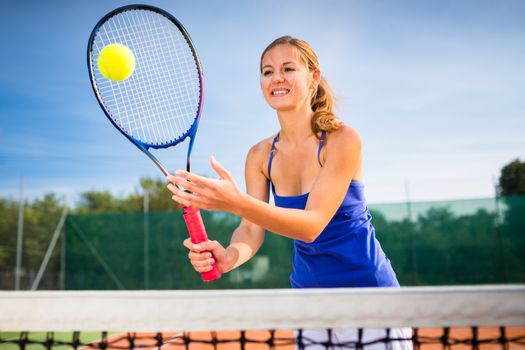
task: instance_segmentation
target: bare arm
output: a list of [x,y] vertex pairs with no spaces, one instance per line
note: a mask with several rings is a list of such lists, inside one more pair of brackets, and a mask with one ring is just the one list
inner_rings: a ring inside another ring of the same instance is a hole
[[[264,240],[264,229],[260,226],[243,218],[238,226],[234,231],[231,238],[229,246],[225,249],[217,241],[210,241],[195,245],[189,239],[185,240],[184,245],[190,250],[189,257],[193,265],[198,272],[210,271],[213,261],[211,257],[208,253],[200,253],[204,251],[211,251],[213,254],[221,272],[228,272],[238,267],[253,257],[261,246]],[[269,190],[268,181],[264,175],[260,166],[260,158],[263,154],[260,145],[256,145],[250,151],[247,156],[245,169],[246,187],[247,194],[251,197],[257,199],[262,202],[268,202],[269,198]]]
[[341,129],[330,134],[330,140],[327,144],[326,151],[326,160],[322,169],[311,190],[305,210],[282,208],[271,206],[265,201],[240,191],[237,187],[230,173],[212,159],[212,166],[222,178],[218,180],[210,179],[182,171],[176,173],[181,177],[168,177],[170,181],[185,187],[196,195],[176,190],[174,186],[170,187],[176,201],[188,206],[214,210],[224,210],[240,216],[246,220],[275,233],[288,237],[309,242],[314,241],[331,219],[340,205],[347,191],[351,180],[357,172],[361,157],[361,144],[359,136],[356,131],[344,125]]
[[[234,232],[231,239],[230,245],[227,249],[234,251],[236,256],[235,263],[232,268],[238,267],[255,255],[258,250],[261,246],[264,240],[264,228],[245,218],[242,218],[240,225]],[[264,155],[261,145],[255,145],[249,152],[246,160],[245,171],[246,190],[248,195],[260,202],[264,203],[268,203],[269,199],[269,184],[260,167],[261,163],[261,159]]]

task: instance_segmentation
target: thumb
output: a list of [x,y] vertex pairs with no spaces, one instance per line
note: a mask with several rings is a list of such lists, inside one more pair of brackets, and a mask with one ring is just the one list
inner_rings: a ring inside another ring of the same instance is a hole
[[229,171],[224,168],[215,158],[216,157],[212,156],[210,158],[210,162],[212,167],[220,177],[222,179],[232,179],[232,177]]
[[197,251],[200,252],[208,251],[212,252],[221,248],[222,247],[220,243],[218,241],[214,240],[213,241],[207,240],[209,241],[205,241],[198,244],[193,245],[194,248],[197,248]]

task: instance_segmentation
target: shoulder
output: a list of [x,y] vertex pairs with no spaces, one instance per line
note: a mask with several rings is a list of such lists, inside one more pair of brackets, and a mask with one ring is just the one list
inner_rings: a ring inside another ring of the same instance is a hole
[[263,159],[268,158],[269,153],[271,150],[272,143],[275,136],[276,135],[272,135],[272,136],[266,138],[260,141],[251,147],[248,152],[248,158],[259,158]]
[[352,178],[357,175],[359,178],[360,174],[360,167],[362,156],[362,152],[361,139],[359,133],[352,127],[343,124],[338,130],[331,132],[327,135],[326,150],[324,157],[324,164],[331,165],[325,168],[337,169],[344,172],[348,178]]
[[360,151],[361,147],[361,138],[357,130],[343,123],[340,128],[335,131],[331,132],[327,135],[327,144],[326,146],[328,150],[333,149],[351,151]]
[[272,135],[260,141],[251,147],[248,152],[246,159],[246,168],[256,169],[261,172],[267,177],[267,173],[266,166],[268,164],[270,152],[275,135]]

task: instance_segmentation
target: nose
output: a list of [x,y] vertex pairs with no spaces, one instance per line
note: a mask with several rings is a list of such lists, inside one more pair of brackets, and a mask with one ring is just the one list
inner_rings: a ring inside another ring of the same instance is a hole
[[272,76],[272,82],[277,83],[284,81],[284,76],[281,71],[276,71]]

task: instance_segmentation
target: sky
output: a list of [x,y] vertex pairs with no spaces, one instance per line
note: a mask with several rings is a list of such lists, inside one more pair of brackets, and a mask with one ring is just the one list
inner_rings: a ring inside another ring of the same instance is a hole
[[[214,177],[208,158],[213,155],[232,172],[240,187],[244,188],[244,162],[248,150],[253,144],[279,131],[279,125],[274,111],[267,106],[260,90],[259,60],[262,50],[277,37],[287,34],[307,40],[317,52],[322,72],[335,91],[338,117],[359,131],[363,145],[363,170],[368,202],[375,203],[492,197],[501,168],[516,158],[525,159],[525,1],[465,0],[393,1],[388,0],[290,1],[211,1],[158,0],[141,2],[163,8],[181,21],[192,37],[203,66],[205,91],[204,108],[192,157],[192,171]],[[114,0],[16,1],[3,2],[0,18],[1,43],[0,68],[0,197],[18,199],[22,182],[24,198],[36,199],[51,191],[64,198],[73,206],[83,191],[108,190],[119,197],[137,191],[140,176],[161,177],[159,170],[111,125],[98,105],[90,84],[86,60],[87,41],[95,24],[106,12],[131,2]],[[155,153],[170,171],[184,167],[186,144],[172,151],[159,151]]]

